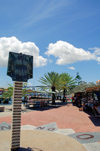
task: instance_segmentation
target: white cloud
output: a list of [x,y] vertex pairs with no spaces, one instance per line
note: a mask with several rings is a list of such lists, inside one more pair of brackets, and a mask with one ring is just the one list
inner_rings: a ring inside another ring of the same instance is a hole
[[89,48],[89,50],[93,50],[95,55],[100,55],[100,48],[96,47],[92,48]]
[[75,70],[75,67],[71,66],[69,67],[68,68],[68,69],[73,70]]
[[50,43],[48,47],[48,51],[45,52],[45,54],[50,55],[52,55],[57,58],[56,64],[62,65],[65,64],[70,64],[78,61],[91,60],[96,60],[96,58],[95,54],[88,52],[90,51],[85,51],[85,50],[81,48],[77,48],[71,44],[67,42],[63,41],[58,41],[55,43]]
[[96,47],[92,48],[89,48],[89,50],[93,50],[94,52],[93,51],[94,55],[96,55],[96,59],[98,62],[99,65],[100,63],[100,48]]
[[95,49],[94,54],[96,55],[100,55],[100,48],[95,48],[94,51]]
[[30,42],[23,42],[19,41],[16,37],[1,37],[0,40],[0,66],[4,67],[5,66],[6,66],[8,61],[8,57],[9,51],[18,53],[22,52],[24,54],[32,55],[34,58],[34,66],[37,67],[46,65],[47,61],[47,59],[39,55],[39,48],[34,44],[36,43]]

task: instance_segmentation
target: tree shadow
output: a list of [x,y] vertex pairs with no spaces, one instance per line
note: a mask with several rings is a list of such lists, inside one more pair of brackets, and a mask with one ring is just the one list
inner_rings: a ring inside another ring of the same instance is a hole
[[54,104],[51,104],[51,103],[46,106],[43,107],[37,106],[28,107],[27,109],[39,111],[43,111],[52,109],[61,107],[67,105],[67,103],[65,102],[58,102]]

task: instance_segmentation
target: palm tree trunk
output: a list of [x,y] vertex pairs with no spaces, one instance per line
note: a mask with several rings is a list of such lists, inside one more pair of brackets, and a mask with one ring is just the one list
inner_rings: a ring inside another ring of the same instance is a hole
[[[52,93],[52,104],[55,104],[55,94],[56,93]],[[52,88],[51,86],[52,92],[55,92],[55,86],[52,86]]]
[[64,87],[63,94],[63,102],[65,102],[66,90]]

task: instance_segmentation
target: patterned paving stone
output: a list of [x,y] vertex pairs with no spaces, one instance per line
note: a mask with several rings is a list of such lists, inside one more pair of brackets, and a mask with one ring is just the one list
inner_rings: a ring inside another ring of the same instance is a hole
[[[38,130],[34,129],[36,130],[29,130],[31,131],[25,130],[24,129],[21,133],[21,145],[20,143],[21,149],[22,149],[26,151],[28,151],[30,149],[36,151],[87,151],[84,146],[75,140],[71,138],[68,136],[62,135],[55,133],[53,133],[49,131]],[[1,139],[0,140],[0,151],[10,151],[11,145],[11,131],[1,131],[0,134],[0,138],[3,138]],[[28,148],[29,147],[31,148]]]
[[36,127],[32,125],[25,125],[21,126],[21,129],[24,130],[32,130],[36,129]]
[[10,130],[11,129],[11,125],[5,122],[1,122],[3,123],[0,123],[0,131],[5,130]]
[[87,143],[82,145],[88,150],[86,151],[100,151],[100,143],[96,142],[94,143]]
[[68,136],[72,137],[81,143],[92,143],[100,141],[100,132],[86,132],[82,133],[75,133]]
[[42,125],[36,128],[36,129],[41,130],[54,131],[55,131],[59,128],[57,128],[57,124],[54,122],[44,125]]
[[[41,130],[45,130],[50,131],[54,133],[57,133],[62,134],[67,136],[67,135],[75,139],[85,147],[87,151],[100,151],[100,132],[90,132],[78,133],[74,133],[76,132],[72,129],[58,129],[56,122],[54,122],[44,125],[42,125],[38,127],[36,127],[32,125],[25,125],[21,126],[21,130],[34,130],[36,129]],[[1,122],[3,123],[0,123],[0,130],[9,130],[11,129],[11,125],[5,122]]]
[[73,134],[76,132],[72,129],[59,129],[54,132],[59,133],[64,135],[68,135]]

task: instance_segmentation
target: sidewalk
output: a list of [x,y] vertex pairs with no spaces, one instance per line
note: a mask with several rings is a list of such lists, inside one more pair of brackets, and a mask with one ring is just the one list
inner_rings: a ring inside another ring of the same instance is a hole
[[[76,107],[69,104],[68,105],[60,107],[47,110],[40,111],[38,110],[31,110],[30,112],[26,112],[22,113],[22,125],[29,125],[38,126],[46,124],[53,122],[56,122],[58,127],[59,128],[63,129],[64,128],[70,128],[74,130],[76,132],[96,132],[100,131],[100,118],[91,118],[89,115],[82,111],[79,111],[79,108]],[[10,116],[6,116],[1,117],[0,115],[0,123],[3,122],[11,123],[11,115]]]

